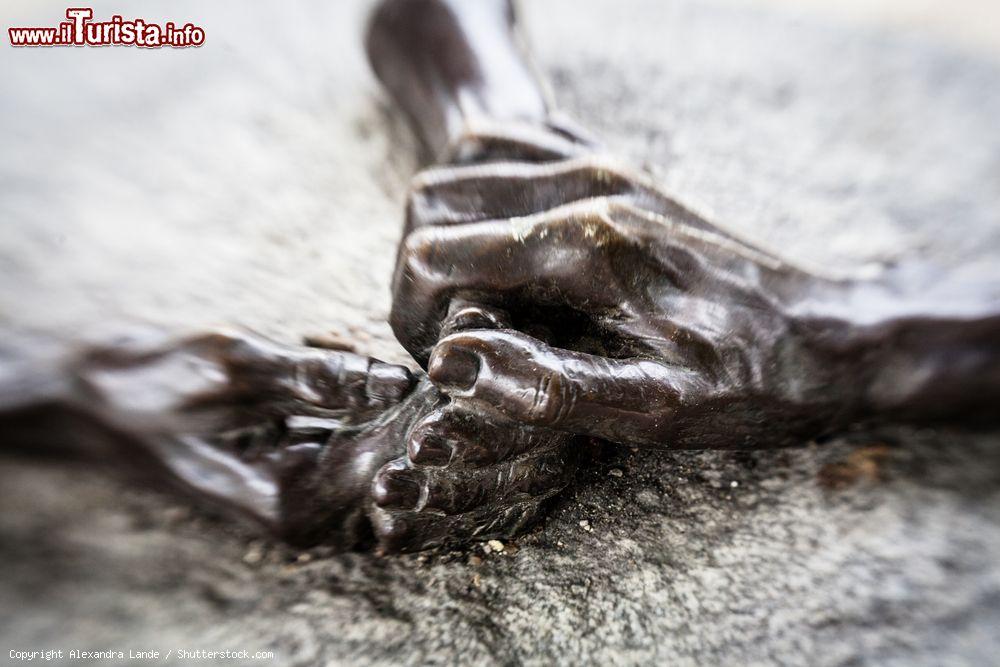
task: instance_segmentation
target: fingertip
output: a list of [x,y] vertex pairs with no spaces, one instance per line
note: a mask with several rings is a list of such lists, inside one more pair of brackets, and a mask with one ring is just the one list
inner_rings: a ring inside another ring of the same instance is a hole
[[433,350],[428,367],[428,375],[434,383],[446,389],[461,391],[469,391],[474,387],[480,371],[480,359],[478,355],[462,346],[459,340],[452,339],[443,341]]
[[509,317],[506,312],[498,308],[469,302],[462,300],[453,300],[450,305],[449,312],[441,331],[442,337],[462,331],[501,329],[506,328]]
[[385,465],[377,474],[373,483],[372,497],[376,505],[388,509],[413,509],[418,505],[421,492],[421,483],[416,477],[413,470],[402,460],[396,460]]
[[396,403],[403,399],[413,387],[415,382],[413,375],[403,366],[375,361],[369,366],[369,370],[366,380],[365,390],[370,401]]
[[425,430],[420,430],[412,434],[407,444],[407,452],[410,459],[414,464],[434,466],[445,466],[450,463],[454,452],[454,447],[448,439]]

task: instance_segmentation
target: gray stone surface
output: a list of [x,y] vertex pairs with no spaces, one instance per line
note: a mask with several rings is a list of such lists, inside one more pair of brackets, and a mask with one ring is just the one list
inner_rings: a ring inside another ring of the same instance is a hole
[[[279,664],[927,664],[992,664],[1000,651],[1000,436],[896,429],[780,452],[671,454],[613,451],[595,459],[537,532],[518,540],[516,554],[455,553],[395,558],[294,552],[260,541],[246,528],[86,470],[3,461],[0,476],[0,648],[8,649],[273,649]],[[414,167],[409,137],[382,103],[359,49],[366,2],[291,4],[278,15],[271,4],[171,2],[170,17],[201,22],[209,35],[205,48],[181,52],[120,49],[5,50],[0,77],[0,226],[0,325],[72,336],[136,321],[184,329],[236,323],[288,340],[333,329],[358,337],[362,352],[404,360],[385,323],[389,278],[406,180]],[[652,163],[668,188],[742,232],[820,266],[852,268],[911,256],[940,264],[942,280],[956,280],[1000,255],[1000,67],[908,36],[829,24],[772,10],[697,2],[555,0],[523,7],[540,62],[564,107],[635,161]],[[27,3],[11,7],[9,25],[56,22],[63,5]],[[122,9],[97,3],[97,16]]]

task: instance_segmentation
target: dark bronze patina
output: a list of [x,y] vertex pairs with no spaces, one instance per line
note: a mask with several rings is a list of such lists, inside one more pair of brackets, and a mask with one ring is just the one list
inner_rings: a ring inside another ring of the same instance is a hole
[[929,269],[894,269],[875,281],[821,275],[753,245],[668,196],[644,175],[607,156],[585,133],[555,112],[523,51],[509,0],[386,0],[379,5],[369,27],[367,46],[372,66],[420,138],[432,165],[413,180],[393,286],[392,330],[430,377],[347,352],[281,345],[246,334],[214,334],[184,340],[117,345],[64,356],[2,378],[0,409],[11,440],[126,464],[138,473],[244,512],[292,543],[404,551],[516,533],[540,514],[544,502],[564,488],[575,471],[584,436],[644,447],[749,449],[793,445],[865,420],[995,422],[1000,391],[1000,306],[977,293],[954,292]]
[[[649,179],[559,128],[516,50],[510,4],[505,1],[475,3],[397,0],[382,4],[369,45],[373,65],[432,153],[457,156],[476,154],[482,162],[429,168],[414,180],[393,288],[394,302],[390,320],[397,337],[447,393],[468,403],[493,406],[516,420],[635,445],[670,448],[738,448],[787,445],[859,421],[993,418],[1000,384],[1000,306],[987,290],[952,289],[930,267],[893,269],[874,281],[820,275],[748,242],[661,192]],[[441,324],[455,299],[487,305],[512,320],[512,327],[450,334]],[[525,124],[551,141],[514,157],[526,134],[516,129]],[[506,137],[497,162],[477,150],[481,145],[499,143]]]
[[[390,322],[397,337],[455,404],[472,413],[497,412],[522,423],[644,447],[749,449],[791,445],[865,421],[996,421],[1000,386],[1000,305],[982,296],[950,290],[931,269],[896,269],[873,281],[819,275],[749,243],[662,192],[645,175],[622,165],[553,111],[521,50],[510,1],[388,0],[376,11],[367,46],[374,70],[407,116],[429,154],[450,164],[425,170],[413,181],[394,281]],[[456,304],[475,303],[493,313],[485,326],[453,331],[445,323]]]
[[243,512],[291,542],[302,544],[323,540],[349,549],[371,537],[364,512],[373,474],[379,467],[399,454],[407,425],[424,404],[409,400],[415,380],[407,369],[345,352],[280,345],[248,333],[215,333],[179,340],[144,336],[134,341],[52,356],[6,378],[0,396],[6,442],[36,453],[42,452],[102,462],[125,468],[129,474]]
[[55,345],[56,354],[10,364],[0,386],[0,406],[6,447],[16,451],[105,464],[123,470],[131,479],[188,495],[251,518],[287,542],[302,546],[324,543],[346,550],[378,546],[387,553],[515,533],[538,515],[541,503],[567,485],[576,458],[564,433],[520,425],[501,416],[467,412],[450,403],[425,377],[417,379],[405,368],[346,352],[279,344],[249,333],[225,332],[174,340],[151,336],[70,353]]

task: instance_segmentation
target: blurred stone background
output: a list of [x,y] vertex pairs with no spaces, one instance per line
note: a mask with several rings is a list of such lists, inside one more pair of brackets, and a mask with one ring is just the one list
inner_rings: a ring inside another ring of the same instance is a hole
[[[278,664],[819,664],[992,665],[1000,648],[1000,436],[947,431],[895,429],[782,452],[670,454],[611,451],[587,468],[540,528],[495,555],[481,550],[394,558],[292,551],[262,541],[247,529],[172,499],[130,488],[85,469],[2,460],[0,474],[0,649],[272,649]],[[76,338],[138,322],[183,330],[239,324],[288,341],[331,330],[356,339],[361,352],[406,362],[385,323],[390,275],[406,183],[416,167],[411,139],[378,90],[360,50],[367,1],[274,3],[185,1],[142,4],[145,18],[199,23],[208,35],[200,50],[13,49],[4,40],[0,73],[0,328]],[[913,256],[939,264],[943,280],[956,280],[1000,256],[1000,11],[995,3],[792,0],[550,0],[521,7],[530,40],[562,106],[632,160],[649,166],[669,190],[751,237],[815,264],[851,269]],[[4,4],[3,26],[56,24],[65,6],[21,0]],[[120,4],[98,2],[95,17],[131,12]]]

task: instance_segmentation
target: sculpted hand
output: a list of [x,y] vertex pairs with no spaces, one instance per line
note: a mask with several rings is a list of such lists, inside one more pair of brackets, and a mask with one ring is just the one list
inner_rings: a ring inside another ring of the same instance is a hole
[[[453,397],[490,405],[517,421],[639,445],[697,447],[738,447],[750,444],[780,421],[782,437],[794,438],[832,425],[845,409],[838,357],[817,355],[808,319],[799,316],[819,294],[840,290],[839,285],[810,275],[714,226],[657,191],[647,180],[604,158],[592,157],[541,164],[514,163],[430,169],[417,177],[409,202],[408,230],[396,270],[391,324],[401,342],[420,360],[429,360],[429,376]],[[512,329],[461,332],[440,339],[442,316],[454,300],[474,300],[511,313]]]
[[[581,442],[565,432],[521,424],[484,405],[471,405],[461,399],[446,399],[425,379],[413,394],[428,397],[428,409],[420,410],[406,437],[406,454],[380,469],[373,487],[374,508],[371,516],[380,548],[385,552],[411,551],[475,540],[510,537],[520,532],[541,514],[546,501],[564,489],[573,477],[579,463]],[[464,305],[454,310],[446,327],[449,331],[466,326],[497,327],[496,314],[476,306]]]
[[[366,41],[371,64],[395,101],[414,123],[427,156],[441,163],[472,164],[508,159],[535,163],[583,153],[588,144],[571,124],[550,113],[518,46],[510,0],[384,0],[374,10]],[[407,455],[383,467],[375,481],[373,522],[383,551],[410,550],[471,539],[506,537],[519,531],[540,512],[543,502],[563,489],[575,472],[579,445],[568,433],[523,425],[489,406],[444,398],[410,430]],[[445,305],[438,328],[429,334],[428,345],[447,332],[510,326],[501,312],[482,307],[476,300],[455,300]],[[435,390],[429,382],[417,394]],[[421,221],[411,218],[406,229]]]
[[[827,286],[823,282],[732,236],[660,193],[646,178],[596,154],[594,143],[558,119],[524,52],[510,1],[386,0],[376,9],[367,40],[373,68],[411,123],[429,154],[453,164],[424,170],[413,181],[393,288],[394,300],[390,321],[398,338],[448,394],[478,411],[487,407],[524,424],[561,429],[634,444],[695,447],[739,447],[756,438],[776,418],[786,425],[784,435],[813,431],[839,416],[843,404],[825,395],[832,380],[828,360],[813,356],[794,311]],[[453,334],[442,324],[460,303],[479,303],[504,313],[483,332],[474,322]]]
[[[404,451],[406,419],[397,419],[414,382],[407,369],[345,352],[279,344],[246,333],[218,333],[177,340],[145,340],[75,353],[47,373],[58,380],[37,396],[23,393],[14,378],[7,378],[0,392],[0,407],[8,436],[35,448],[55,442],[89,458],[127,466],[152,478],[247,513],[287,539],[301,543],[328,541],[348,548],[370,534],[364,517],[373,474],[382,464]],[[31,377],[42,375],[36,364]]]
[[[529,428],[496,414],[473,413],[440,393],[425,377],[418,383],[405,368],[344,352],[283,345],[246,333],[216,333],[178,340],[144,339],[62,355],[63,362],[22,362],[26,372],[0,375],[0,414],[5,446],[34,454],[69,454],[125,469],[147,481],[211,501],[254,519],[285,540],[301,546],[323,543],[344,549],[368,547],[374,541],[383,552],[414,551],[435,546],[516,534],[539,514],[543,503],[565,487],[577,467],[573,437],[560,432]],[[454,321],[468,323],[479,309],[464,308]]]

